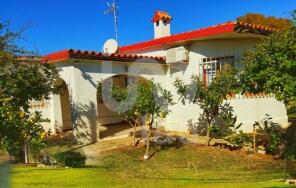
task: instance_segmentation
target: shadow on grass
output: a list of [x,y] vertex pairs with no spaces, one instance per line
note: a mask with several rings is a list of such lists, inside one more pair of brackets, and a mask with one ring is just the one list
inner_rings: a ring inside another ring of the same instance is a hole
[[0,188],[8,188],[9,186],[9,182],[10,168],[10,164],[6,163],[2,164],[0,164]]

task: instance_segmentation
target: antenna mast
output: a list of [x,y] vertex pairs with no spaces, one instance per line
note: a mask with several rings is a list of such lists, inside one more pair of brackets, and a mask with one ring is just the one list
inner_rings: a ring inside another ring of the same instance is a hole
[[118,41],[118,9],[119,9],[117,0],[113,0],[111,3],[107,2],[108,9],[104,11],[104,14],[113,14],[114,20],[114,22],[115,36],[117,43]]

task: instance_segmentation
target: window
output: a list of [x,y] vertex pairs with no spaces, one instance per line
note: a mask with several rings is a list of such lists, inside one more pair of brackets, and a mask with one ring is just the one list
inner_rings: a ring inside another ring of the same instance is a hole
[[217,72],[218,71],[222,69],[224,65],[228,64],[232,66],[234,66],[234,56],[226,56],[224,57],[217,57],[207,58],[203,58],[199,68],[199,74],[200,76],[206,84],[206,85],[210,84],[215,77]]

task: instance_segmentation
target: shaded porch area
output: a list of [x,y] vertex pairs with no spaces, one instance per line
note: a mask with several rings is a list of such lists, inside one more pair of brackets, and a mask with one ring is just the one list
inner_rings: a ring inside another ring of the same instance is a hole
[[[107,140],[111,139],[118,138],[128,137],[133,135],[133,129],[129,123],[125,122],[120,122],[122,123],[118,123],[106,125],[98,125],[98,127],[100,135],[100,140]],[[140,135],[141,133],[141,127],[137,127],[137,133],[135,134]]]

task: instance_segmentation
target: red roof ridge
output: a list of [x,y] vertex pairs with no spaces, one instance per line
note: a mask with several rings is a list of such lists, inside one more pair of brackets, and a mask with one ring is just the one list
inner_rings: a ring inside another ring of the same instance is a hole
[[214,25],[208,27],[200,28],[196,30],[186,31],[188,32],[183,32],[159,38],[146,41],[128,45],[120,47],[120,52],[128,52],[140,50],[153,47],[157,47],[182,41],[190,40],[190,39],[203,37],[220,34],[231,32],[235,32],[237,27],[246,27],[250,29],[256,29],[268,32],[276,32],[280,30],[264,26],[251,24],[243,22],[231,21],[220,24]]

